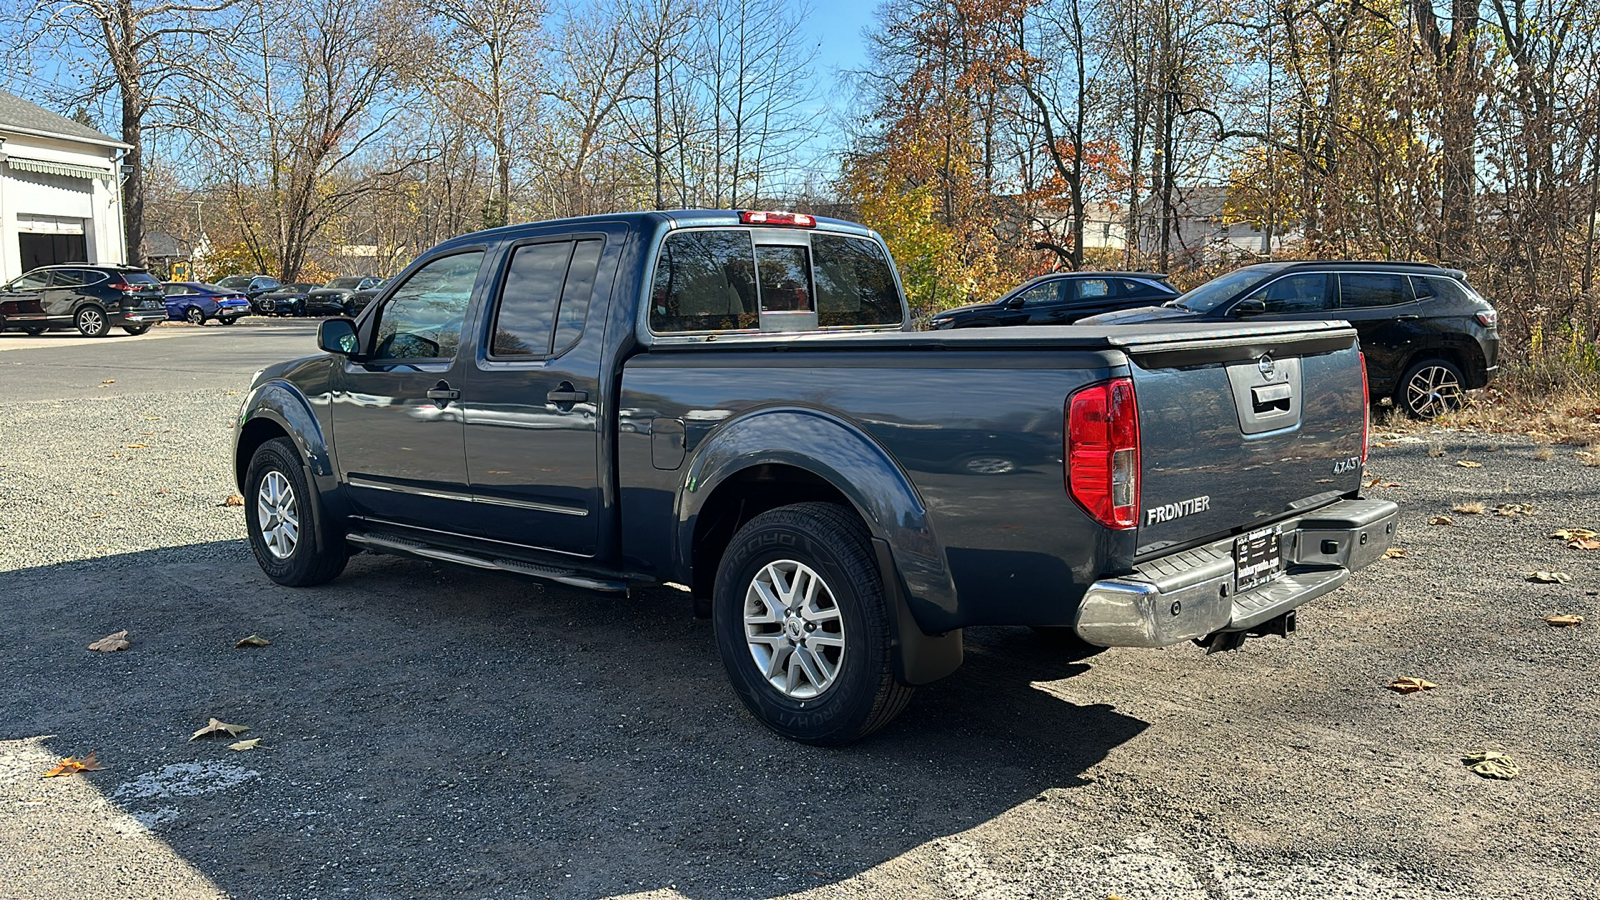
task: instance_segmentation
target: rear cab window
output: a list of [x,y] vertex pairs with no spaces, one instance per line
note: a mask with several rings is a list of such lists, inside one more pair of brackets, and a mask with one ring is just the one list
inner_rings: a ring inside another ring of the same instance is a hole
[[681,229],[669,233],[662,243],[650,289],[648,327],[657,335],[717,332],[800,332],[820,329],[900,327],[903,319],[899,290],[887,258],[875,240],[807,229],[726,228]]

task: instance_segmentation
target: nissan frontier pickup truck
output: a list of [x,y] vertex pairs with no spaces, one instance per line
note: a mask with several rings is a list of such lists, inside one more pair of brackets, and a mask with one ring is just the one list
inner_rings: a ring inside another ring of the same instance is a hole
[[663,583],[686,587],[709,616],[732,688],[760,722],[794,740],[829,745],[854,741],[896,717],[916,687],[949,675],[961,664],[964,627],[1001,624],[1063,630],[1094,646],[1159,648],[1191,640],[1230,649],[1250,633],[1288,633],[1296,610],[1382,556],[1394,536],[1396,505],[1360,497],[1368,430],[1364,368],[1354,330],[1344,323],[1180,324],[914,332],[895,269],[879,235],[857,224],[791,213],[694,211],[630,213],[511,226],[451,239],[420,256],[356,318],[322,322],[318,354],[263,369],[245,398],[236,430],[235,466],[253,552],[266,574],[281,585],[310,586],[338,577],[352,551],[399,554],[615,593]]

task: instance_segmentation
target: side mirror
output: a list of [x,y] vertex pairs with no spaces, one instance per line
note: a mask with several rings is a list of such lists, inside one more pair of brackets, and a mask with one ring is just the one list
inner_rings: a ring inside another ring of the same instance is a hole
[[1024,306],[1024,301],[1023,297],[1019,295],[1008,299],[1003,304],[1004,308],[1013,310],[1020,309]]
[[353,320],[345,318],[332,318],[320,323],[318,331],[318,346],[323,351],[349,357],[355,355],[359,347],[359,341]]
[[1265,314],[1266,310],[1265,300],[1258,298],[1248,298],[1238,302],[1230,311],[1230,315],[1234,317],[1244,317]]

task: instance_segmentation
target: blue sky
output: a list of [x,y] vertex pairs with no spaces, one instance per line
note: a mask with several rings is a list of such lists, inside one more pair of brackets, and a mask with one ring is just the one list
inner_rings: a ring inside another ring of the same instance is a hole
[[825,84],[832,85],[833,75],[836,71],[863,68],[866,63],[866,45],[861,32],[873,22],[876,0],[810,0],[811,13],[806,20],[806,26],[819,45],[817,65],[819,79]]

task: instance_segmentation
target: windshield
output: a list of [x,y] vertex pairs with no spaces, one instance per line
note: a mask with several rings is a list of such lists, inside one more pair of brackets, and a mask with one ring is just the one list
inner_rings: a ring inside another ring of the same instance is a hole
[[1224,302],[1260,283],[1278,272],[1278,267],[1256,267],[1252,266],[1236,270],[1206,283],[1184,294],[1174,301],[1174,305],[1195,312],[1203,313],[1211,311]]
[[334,279],[327,283],[326,287],[338,289],[341,288],[355,288],[359,287],[363,279],[358,277],[343,277]]
[[232,276],[223,279],[217,282],[218,286],[230,289],[247,288],[251,282],[250,276]]

